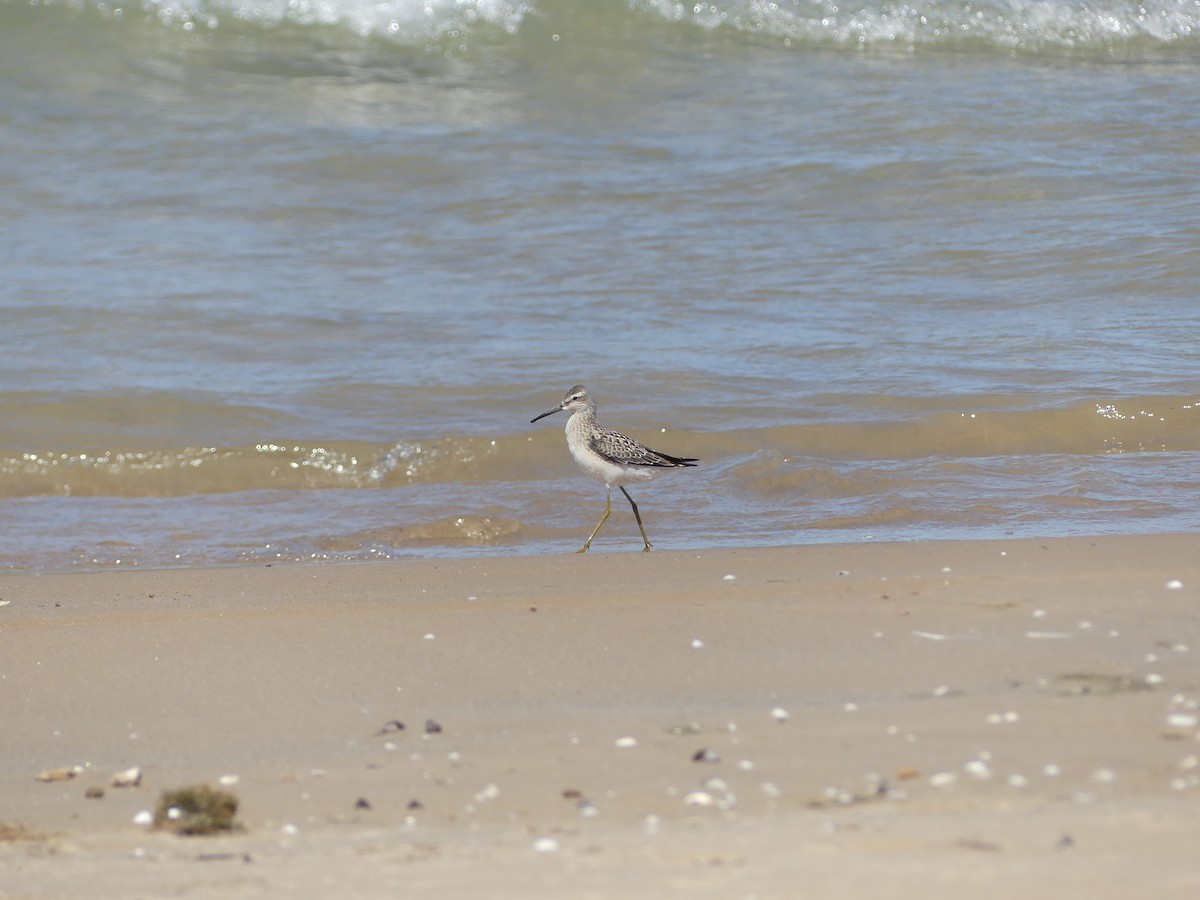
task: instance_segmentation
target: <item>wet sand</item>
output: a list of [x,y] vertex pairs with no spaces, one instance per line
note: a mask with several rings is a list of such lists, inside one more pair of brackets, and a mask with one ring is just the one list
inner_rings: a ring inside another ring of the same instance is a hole
[[[1145,537],[825,546],[755,550],[0,576],[0,896],[7,897],[541,897],[1194,897],[1200,889],[1200,741],[1200,538],[1170,535]],[[179,837],[134,824],[166,788],[223,779],[240,800],[241,832],[221,837]],[[138,787],[111,787],[110,776],[135,765],[143,771]],[[71,780],[40,782],[34,776],[57,767],[80,767]]]

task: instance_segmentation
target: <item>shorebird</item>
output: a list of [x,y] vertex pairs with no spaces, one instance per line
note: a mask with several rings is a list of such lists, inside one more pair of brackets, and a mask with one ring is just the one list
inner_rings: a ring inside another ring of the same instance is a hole
[[565,426],[568,447],[574,459],[587,475],[606,484],[606,508],[598,523],[577,553],[588,551],[592,541],[611,513],[611,486],[618,486],[631,505],[644,542],[644,551],[650,551],[651,547],[637,505],[625,488],[626,484],[650,480],[670,468],[693,467],[698,459],[671,456],[651,449],[624,434],[603,428],[597,421],[595,400],[583,385],[574,385],[558,405],[532,419],[531,424],[543,418],[564,410],[571,412]]

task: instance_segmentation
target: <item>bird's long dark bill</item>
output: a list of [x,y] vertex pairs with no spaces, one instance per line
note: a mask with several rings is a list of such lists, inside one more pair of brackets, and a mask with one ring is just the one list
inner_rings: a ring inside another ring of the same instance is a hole
[[560,405],[537,416],[531,420],[531,424],[541,419],[558,412],[562,410],[562,406]]

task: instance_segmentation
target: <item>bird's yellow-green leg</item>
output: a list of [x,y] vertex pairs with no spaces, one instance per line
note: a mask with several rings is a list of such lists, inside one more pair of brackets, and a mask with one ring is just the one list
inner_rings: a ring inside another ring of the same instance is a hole
[[632,508],[644,542],[644,552],[649,552],[651,549],[651,544],[649,541],[645,530],[636,504],[623,486],[619,487],[630,503]]
[[598,523],[583,545],[577,552],[582,553],[588,551],[591,543],[594,538],[611,513],[611,488],[606,485],[606,508]]

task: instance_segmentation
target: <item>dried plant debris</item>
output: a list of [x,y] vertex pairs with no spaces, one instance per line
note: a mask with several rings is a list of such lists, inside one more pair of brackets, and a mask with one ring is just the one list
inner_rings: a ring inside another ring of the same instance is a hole
[[235,820],[238,804],[236,796],[229,792],[207,785],[193,785],[163,792],[153,817],[153,827],[188,836],[227,833],[242,828]]
[[45,770],[35,776],[38,781],[46,782],[63,781],[72,779],[84,771],[82,766],[71,766]]
[[1058,694],[1066,696],[1080,696],[1084,695],[1103,696],[1153,690],[1155,686],[1146,679],[1124,674],[1092,673],[1069,673],[1059,676],[1056,682],[1058,686]]
[[0,822],[0,843],[14,843],[20,841],[37,842],[46,841],[50,837],[47,833],[40,832],[22,823],[12,823]]

